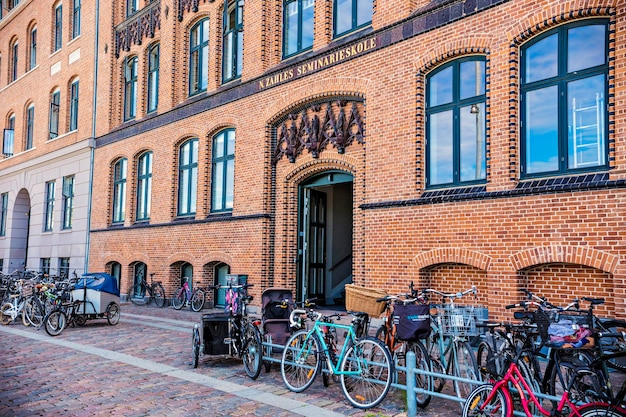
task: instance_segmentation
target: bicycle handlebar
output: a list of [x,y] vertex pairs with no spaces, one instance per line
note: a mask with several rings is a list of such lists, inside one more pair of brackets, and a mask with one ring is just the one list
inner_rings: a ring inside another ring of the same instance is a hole
[[466,295],[471,293],[476,296],[477,292],[477,288],[474,284],[470,289],[463,291],[462,291],[455,293],[445,293],[437,290],[431,289],[424,289],[420,291],[423,293],[433,293],[441,296],[445,299],[449,297],[452,302],[455,298],[461,298]]

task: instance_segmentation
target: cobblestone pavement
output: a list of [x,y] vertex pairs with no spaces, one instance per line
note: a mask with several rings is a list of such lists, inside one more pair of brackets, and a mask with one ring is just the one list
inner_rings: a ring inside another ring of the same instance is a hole
[[[247,377],[239,359],[200,354],[200,364],[195,370],[191,364],[191,330],[196,323],[200,323],[202,314],[186,310],[177,311],[171,308],[141,307],[126,303],[121,305],[121,320],[117,326],[109,326],[105,319],[92,320],[80,328],[67,328],[58,337],[51,337],[42,329],[38,330],[23,326],[20,320],[8,326],[0,326],[0,416],[77,416],[169,416],[234,416],[283,417],[301,415],[315,417],[333,416],[376,417],[406,417],[406,395],[404,391],[392,388],[386,398],[378,407],[368,410],[355,409],[345,399],[338,382],[325,388],[320,377],[304,393],[293,393],[286,389],[281,378],[278,364],[273,364],[269,373],[263,372],[255,382]],[[418,409],[418,417],[451,417],[460,415],[459,403],[434,397],[426,410]],[[617,383],[621,385],[624,376],[620,374]],[[443,392],[452,393],[447,387]]]
[[[49,337],[44,329],[37,330],[18,323],[0,327],[0,376],[2,383],[0,391],[0,416],[196,416],[263,416],[282,417],[298,415],[317,417],[342,415],[379,417],[406,415],[405,392],[393,388],[379,407],[368,410],[355,409],[345,400],[338,382],[324,388],[320,377],[304,393],[291,393],[283,384],[277,364],[273,365],[269,373],[262,372],[255,382],[246,376],[240,360],[201,354],[198,369],[191,367],[191,328],[201,321],[201,314],[185,310],[177,311],[171,308],[140,307],[124,303],[121,307],[121,319],[119,325],[111,326],[103,319],[89,321],[82,328],[67,328],[58,337]],[[455,402],[435,398],[427,409],[417,411],[421,417],[444,417],[459,415],[459,406]]]

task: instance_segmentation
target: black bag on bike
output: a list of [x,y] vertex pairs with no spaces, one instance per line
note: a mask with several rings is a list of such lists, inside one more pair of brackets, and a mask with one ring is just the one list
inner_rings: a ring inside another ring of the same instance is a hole
[[407,304],[407,305],[398,304],[394,306],[393,316],[394,324],[396,328],[396,337],[400,340],[410,341],[428,338],[431,331],[430,323],[431,319],[430,314],[430,305]]

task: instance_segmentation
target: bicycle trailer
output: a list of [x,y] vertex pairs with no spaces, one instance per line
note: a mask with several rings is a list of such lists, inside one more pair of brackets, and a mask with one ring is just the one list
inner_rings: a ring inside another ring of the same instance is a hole
[[111,303],[119,304],[120,298],[120,291],[118,287],[117,280],[112,276],[106,273],[87,273],[81,276],[71,292],[72,301],[81,301],[77,314],[102,314],[106,312],[108,307]]
[[207,355],[224,355],[230,353],[230,344],[225,343],[225,341],[229,336],[229,314],[221,313],[212,313],[202,315],[201,339],[203,342],[203,353]]

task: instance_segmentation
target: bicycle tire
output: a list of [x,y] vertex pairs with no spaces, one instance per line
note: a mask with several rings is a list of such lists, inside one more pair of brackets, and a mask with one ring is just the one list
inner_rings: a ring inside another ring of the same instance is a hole
[[196,324],[196,326],[193,330],[192,339],[192,362],[193,368],[197,368],[199,363],[199,356],[201,343],[199,331],[199,330]]
[[172,299],[172,304],[174,308],[174,309],[179,310],[183,307],[186,301],[186,293],[184,289],[185,288],[180,288],[179,290]]
[[242,356],[244,369],[248,377],[254,380],[257,379],[261,372],[262,356],[262,348],[260,332],[255,326],[248,324],[244,330],[245,340],[242,349]]
[[479,368],[480,373],[483,380],[487,380],[492,377],[500,376],[496,368],[496,359],[494,355],[493,350],[488,343],[483,341],[478,346],[476,357],[476,361]]
[[469,394],[462,408],[462,417],[481,417],[485,416],[496,417],[504,417],[508,416],[507,402],[504,395],[501,390],[497,390],[495,395],[487,402],[488,397],[490,396],[494,388],[494,384],[485,384],[477,387]]
[[117,303],[113,302],[112,302],[107,306],[105,314],[109,325],[116,325],[119,323],[120,317],[120,307]]
[[321,352],[320,343],[317,338],[306,330],[302,330],[293,334],[288,340],[282,354],[281,363],[281,374],[283,381],[289,390],[295,392],[301,392],[305,390],[314,382],[315,378],[321,369]]
[[[605,381],[601,371],[593,369],[591,373],[586,372],[582,374],[578,372],[579,368],[586,366],[594,359],[585,352],[579,351],[571,354],[565,354],[557,353],[554,357],[554,361],[553,365],[550,369],[550,374],[545,376],[548,378],[548,394],[559,397],[563,394],[564,391],[571,383],[572,385],[569,391],[569,399],[574,403],[583,403],[592,402],[596,399],[590,394],[605,386]],[[559,369],[563,378],[563,382],[559,377]]]
[[[438,332],[432,331],[428,339],[426,339],[426,345],[427,349],[431,362],[431,367],[433,372],[442,375],[446,375],[446,371],[441,360],[441,354],[438,339],[440,337]],[[436,392],[441,392],[445,386],[446,382],[446,378],[434,376],[433,379],[433,387]],[[444,336],[444,341],[446,338]]]
[[[349,347],[341,362],[340,368],[341,372],[340,377],[342,390],[346,398],[353,406],[364,409],[375,407],[384,399],[390,388],[393,377],[393,371],[392,359],[388,349],[378,338],[367,337],[357,341],[354,345]],[[360,374],[349,374],[356,371]]]
[[[432,367],[431,362],[426,348],[420,340],[407,342],[407,352],[410,351],[414,353],[416,358],[416,365],[417,369],[427,372],[432,372]],[[434,383],[432,375],[417,373],[415,375],[415,386],[426,391],[432,391]],[[415,393],[416,401],[418,407],[423,408],[427,407],[432,399],[432,395],[424,393]]]
[[205,295],[204,291],[200,289],[197,289],[193,291],[191,299],[191,308],[194,312],[198,312],[202,310],[204,306],[205,302]]
[[159,283],[153,286],[153,298],[156,306],[160,308],[164,307],[166,302],[165,295],[165,291],[163,286]]
[[30,325],[34,326],[35,328],[39,328],[43,324],[43,320],[45,316],[45,312],[40,304],[38,304],[34,297],[30,297],[24,302],[23,313]]
[[57,336],[63,331],[67,324],[67,318],[66,314],[62,311],[57,309],[48,314],[44,319],[44,325],[46,332],[51,336]]
[[0,310],[0,323],[4,325],[8,325],[9,324],[13,321],[12,316],[7,312],[13,308],[13,307],[11,303],[6,303],[4,304],[3,304]]
[[133,285],[129,292],[129,298],[131,302],[136,305],[141,306],[146,305],[150,298],[146,298],[146,288],[143,284],[139,286],[139,293],[136,292],[138,287]]
[[[452,354],[449,361],[452,369],[451,375],[467,379],[480,381],[480,373],[478,369],[471,345],[468,341],[455,341],[453,347]],[[453,384],[455,392],[458,398],[466,398],[473,389],[473,385],[469,383],[455,380],[454,379]]]
[[581,417],[626,417],[626,409],[602,403],[592,403],[583,405],[578,411],[579,411]]
[[[604,354],[608,354],[622,352],[626,351],[626,341],[622,338],[616,338],[613,337],[609,338],[601,338],[599,343],[602,343],[602,349]],[[608,320],[601,323],[606,332],[613,333],[626,333],[626,322],[621,320]],[[626,357],[619,357],[615,358],[607,359],[607,366],[614,369],[622,372],[626,372]]]

